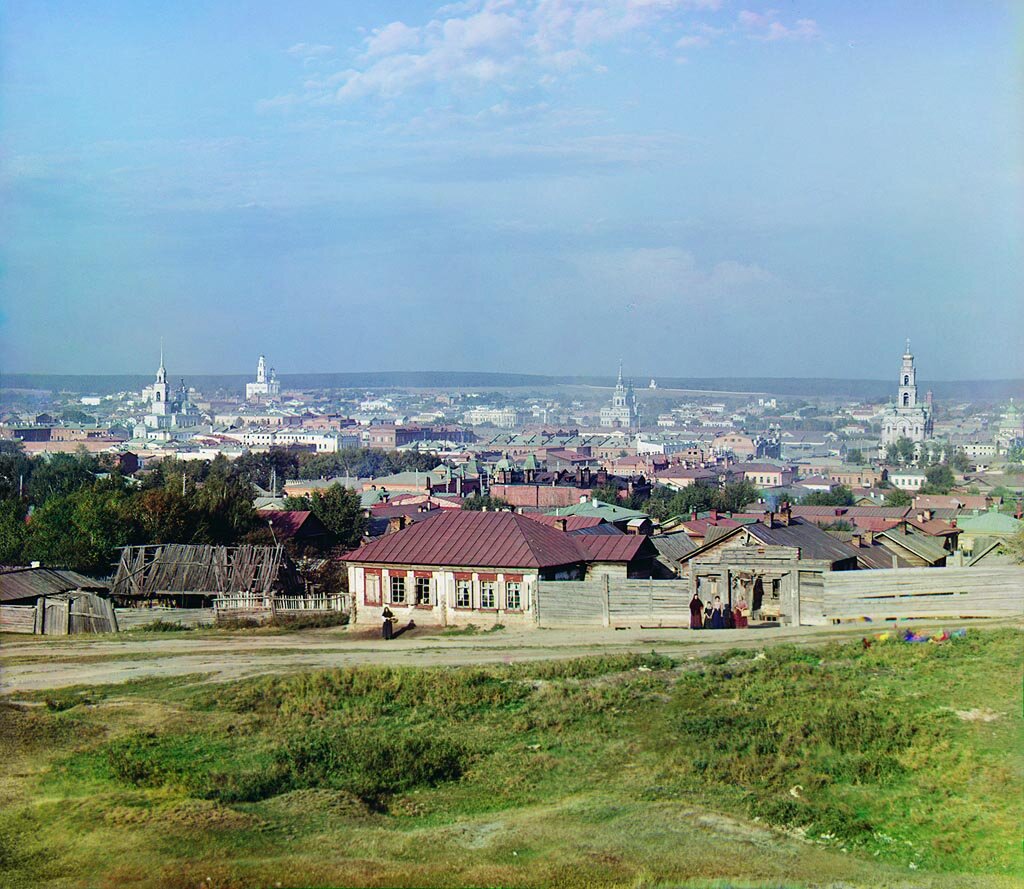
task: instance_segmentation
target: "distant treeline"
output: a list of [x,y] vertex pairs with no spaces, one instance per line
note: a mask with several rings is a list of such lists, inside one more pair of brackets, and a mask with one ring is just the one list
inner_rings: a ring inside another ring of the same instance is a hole
[[[461,388],[534,388],[576,385],[610,387],[616,382],[612,376],[562,376],[504,373],[426,371],[396,372],[282,374],[280,380],[284,389],[363,389],[408,388],[446,389]],[[832,378],[656,377],[659,389],[680,389],[709,392],[801,397],[837,397],[866,400],[886,399],[894,392],[894,381]],[[152,381],[152,375],[75,375],[0,373],[0,388],[12,390],[38,390],[100,395],[141,389]],[[931,389],[936,399],[963,401],[997,401],[1024,397],[1024,379],[949,381],[922,381],[922,392]],[[187,375],[183,377],[187,384],[208,395],[220,391],[241,394],[252,375]],[[634,383],[642,392],[650,378],[634,377]]]

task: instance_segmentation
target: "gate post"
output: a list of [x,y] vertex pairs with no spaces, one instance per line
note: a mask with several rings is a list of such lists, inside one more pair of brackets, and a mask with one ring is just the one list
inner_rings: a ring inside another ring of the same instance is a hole
[[610,615],[610,590],[609,577],[606,573],[603,577],[602,608],[602,623],[605,628],[611,626]]

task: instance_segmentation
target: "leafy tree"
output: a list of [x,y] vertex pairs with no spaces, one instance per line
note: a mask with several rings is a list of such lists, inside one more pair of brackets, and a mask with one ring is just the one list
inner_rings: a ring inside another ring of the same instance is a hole
[[1024,564],[1024,529],[1021,529],[1006,542],[1005,547],[1006,551],[1012,556],[1017,564]]
[[852,465],[862,465],[864,461],[862,450],[854,448],[847,451],[845,458],[845,462]]
[[29,485],[33,468],[33,463],[25,454],[20,442],[2,440],[0,444],[0,497],[6,498],[19,496],[20,491]]
[[830,506],[849,506],[854,504],[854,498],[852,492],[848,486],[839,486],[828,492],[823,491],[813,492],[804,497],[801,503],[805,505]]
[[191,541],[196,534],[199,518],[190,506],[186,496],[182,496],[180,488],[169,486],[167,488],[146,490],[138,493],[134,499],[134,504],[146,540],[150,543],[178,543]]
[[617,487],[610,485],[597,487],[592,490],[592,498],[610,504],[617,505],[620,503],[619,491]]
[[333,484],[326,491],[314,493],[310,500],[313,514],[321,521],[332,535],[334,542],[347,549],[353,548],[359,545],[367,527],[367,520],[361,508],[359,495],[354,491],[339,484]]
[[298,453],[289,449],[276,447],[263,454],[246,453],[236,459],[234,465],[235,471],[239,476],[252,484],[268,490],[274,478],[279,487],[286,479],[297,478],[300,464]]
[[695,484],[676,491],[660,486],[654,488],[649,499],[638,507],[656,520],[663,521],[673,516],[683,515],[688,516],[694,511],[700,512],[713,508],[715,501],[716,489],[706,484]]
[[48,459],[42,458],[35,460],[28,487],[28,495],[31,502],[39,507],[51,497],[68,495],[94,482],[98,466],[95,458],[87,454],[83,448],[78,454],[53,454]]
[[0,565],[19,565],[24,561],[22,554],[28,532],[25,520],[26,510],[24,501],[14,498],[3,498],[0,502]]
[[27,559],[40,561],[47,566],[70,568],[88,574],[103,576],[110,574],[119,548],[139,541],[143,537],[139,524],[133,517],[128,494],[121,480],[113,479],[105,483],[98,483],[64,496],[53,496],[33,513],[24,550]]
[[970,461],[964,452],[962,448],[958,448],[949,461],[950,464],[954,469],[962,474],[970,470]]
[[948,465],[941,464],[931,466],[925,470],[926,482],[926,493],[934,493],[943,494],[948,493],[955,483],[955,478],[952,471]]
[[219,462],[220,454],[211,464],[210,473],[194,495],[194,508],[199,513],[198,536],[203,543],[231,545],[257,526],[258,519],[253,505],[254,491],[250,483],[231,472],[230,465],[226,460]]
[[886,493],[885,502],[887,506],[896,507],[912,506],[913,499],[909,493],[899,488],[892,488]]
[[728,483],[714,493],[714,507],[720,510],[728,512],[741,512],[748,504],[757,500],[760,494],[760,490],[750,480],[745,479]]
[[907,464],[913,462],[916,449],[914,444],[909,438],[901,437],[896,443],[896,448],[898,456],[899,462]]
[[487,495],[474,494],[463,499],[461,506],[462,510],[473,511],[480,511],[484,510],[493,511],[498,511],[511,508],[511,504],[507,501],[501,498]]

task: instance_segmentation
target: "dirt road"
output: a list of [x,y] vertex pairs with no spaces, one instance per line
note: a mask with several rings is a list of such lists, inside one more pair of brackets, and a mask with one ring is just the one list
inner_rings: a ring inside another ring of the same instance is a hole
[[[490,635],[444,636],[420,628],[386,643],[371,633],[339,629],[299,631],[278,636],[196,632],[164,635],[123,634],[119,637],[4,637],[0,644],[0,694],[71,686],[117,683],[133,679],[204,674],[213,682],[261,674],[365,664],[388,664],[409,666],[462,665],[573,658],[590,655],[656,651],[677,658],[695,657],[732,647],[757,648],[780,643],[816,644],[835,639],[849,639],[883,631],[886,627],[861,624],[839,627],[771,627],[699,632],[679,629],[624,630],[505,630]],[[1024,628],[1024,620],[968,621],[974,627],[1010,625]],[[928,626],[923,622],[914,622],[915,627]]]

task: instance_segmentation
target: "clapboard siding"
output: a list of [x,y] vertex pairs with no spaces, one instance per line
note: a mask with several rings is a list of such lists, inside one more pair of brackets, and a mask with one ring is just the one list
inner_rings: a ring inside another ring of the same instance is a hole
[[824,614],[831,621],[865,617],[874,620],[920,617],[998,617],[1024,614],[1024,569],[1007,566],[985,568],[914,568],[834,573],[824,576]]

